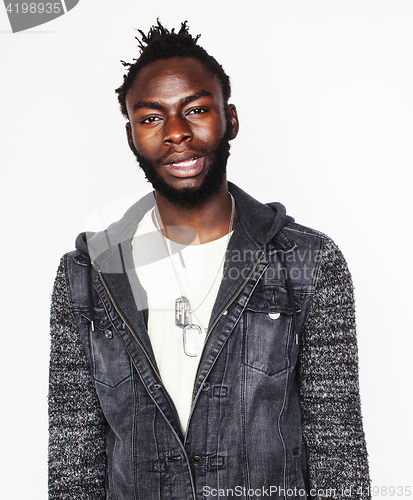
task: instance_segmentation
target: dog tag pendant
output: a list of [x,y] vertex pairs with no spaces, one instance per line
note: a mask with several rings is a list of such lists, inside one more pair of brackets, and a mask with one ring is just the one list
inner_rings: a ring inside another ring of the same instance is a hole
[[175,304],[175,325],[183,328],[191,323],[191,312],[189,300],[186,297],[182,296],[180,298],[176,299]]
[[183,345],[184,351],[187,356],[196,357],[198,354],[198,348],[200,337],[202,333],[201,329],[198,325],[194,324],[190,324],[183,329]]

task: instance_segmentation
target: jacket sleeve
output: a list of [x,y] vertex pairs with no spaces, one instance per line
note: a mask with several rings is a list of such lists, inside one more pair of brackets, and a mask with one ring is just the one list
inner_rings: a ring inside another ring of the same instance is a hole
[[370,485],[366,445],[362,426],[358,374],[358,357],[355,324],[355,312],[352,280],[342,253],[330,239],[325,238],[314,299],[303,330],[300,367],[300,380],[303,424],[303,435],[307,451],[308,476],[311,498],[332,497],[339,499],[370,499]]
[[105,421],[102,413],[86,356],[73,315],[69,306],[63,260],[62,258],[57,274],[52,295],[51,316],[51,347],[49,389],[49,500],[105,500]]

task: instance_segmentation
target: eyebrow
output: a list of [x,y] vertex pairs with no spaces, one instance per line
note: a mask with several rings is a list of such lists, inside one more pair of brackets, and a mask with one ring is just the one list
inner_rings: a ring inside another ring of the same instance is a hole
[[[146,108],[157,109],[161,110],[165,107],[157,101],[148,101],[140,100],[133,105],[133,111],[136,111],[137,109]],[[201,90],[180,100],[179,103],[180,105],[189,103],[198,99],[202,97],[212,97],[212,93],[206,90],[202,89]]]

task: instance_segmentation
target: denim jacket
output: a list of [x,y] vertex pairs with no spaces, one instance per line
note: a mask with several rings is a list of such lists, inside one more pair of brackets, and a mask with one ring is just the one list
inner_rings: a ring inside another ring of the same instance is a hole
[[79,235],[76,250],[63,256],[54,288],[52,308],[52,350],[50,368],[50,406],[49,499],[161,500],[219,498],[315,498],[329,495],[338,498],[369,498],[369,482],[367,456],[360,411],[352,281],[341,253],[327,236],[294,223],[280,203],[263,205],[232,184],[228,184],[237,204],[238,220],[228,248],[223,280],[213,309],[193,391],[193,402],[187,430],[184,434],[174,405],[163,384],[148,336],[146,295],[137,278],[130,245],[140,219],[154,204],[153,194],[142,199],[105,232]]

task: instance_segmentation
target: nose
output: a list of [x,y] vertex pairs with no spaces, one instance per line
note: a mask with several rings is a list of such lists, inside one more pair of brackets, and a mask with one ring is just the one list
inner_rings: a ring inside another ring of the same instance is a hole
[[192,132],[190,127],[188,123],[184,117],[178,116],[172,116],[174,117],[169,117],[165,125],[164,132],[164,142],[169,143],[179,144],[185,141],[192,140]]

